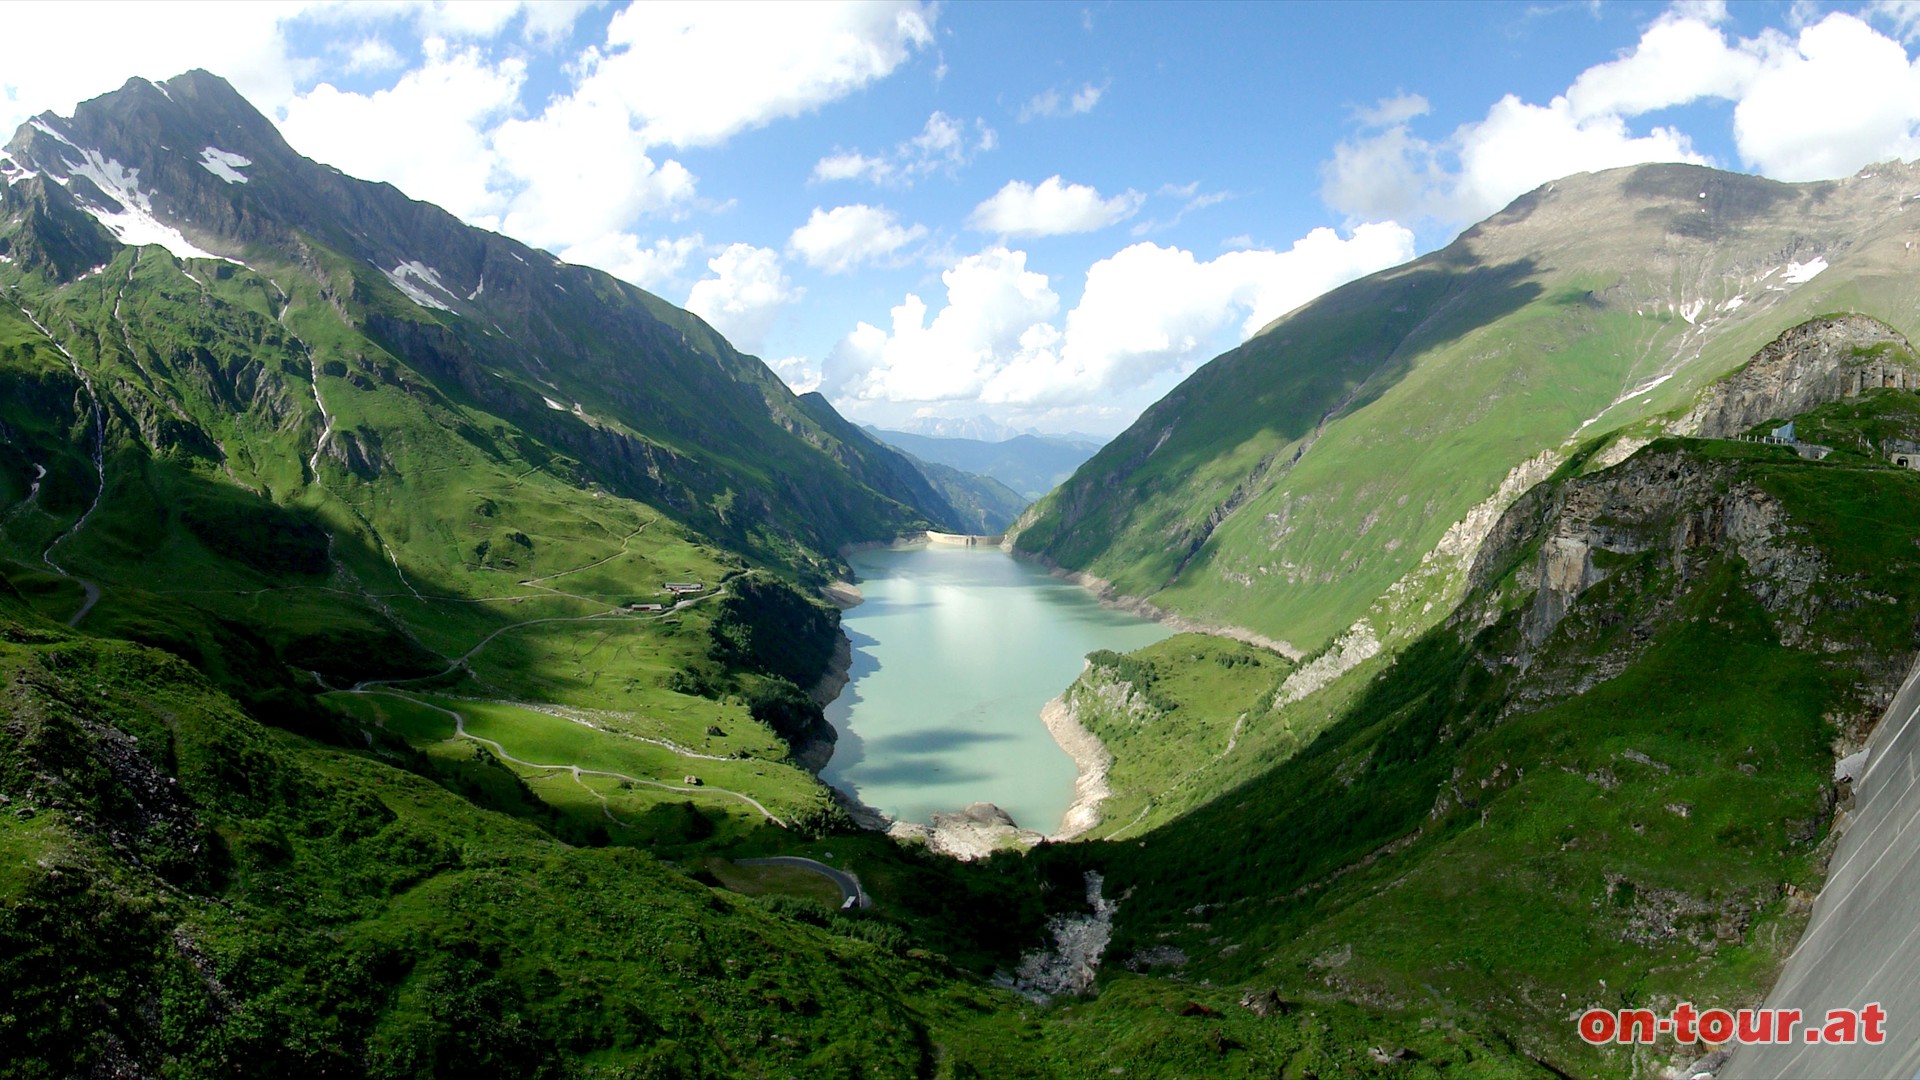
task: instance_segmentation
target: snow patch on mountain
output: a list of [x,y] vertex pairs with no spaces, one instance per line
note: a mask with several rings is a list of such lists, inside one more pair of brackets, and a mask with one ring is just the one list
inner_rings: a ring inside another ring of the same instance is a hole
[[417,261],[403,261],[390,270],[382,270],[390,282],[411,300],[421,307],[450,312],[455,310],[441,298],[452,299],[456,296],[441,280],[437,270]]
[[21,164],[5,151],[0,149],[0,185],[9,185],[32,178],[37,173]]
[[1828,268],[1828,262],[1822,257],[1817,257],[1805,263],[1789,262],[1782,280],[1791,285],[1804,284]]
[[73,177],[85,177],[114,205],[100,206],[84,191],[75,193],[75,203],[97,220],[122,244],[137,247],[155,245],[163,247],[177,258],[223,258],[193,244],[177,229],[163,222],[153,213],[149,197],[138,187],[139,170],[128,168],[94,150],[78,147],[45,125],[35,121],[35,126],[79,152],[82,160],[77,164],[69,158],[63,161],[70,171],[66,178],[52,178],[70,188]]
[[1667,372],[1648,381],[1636,388],[1620,396],[1614,403],[1615,405],[1638,398],[1650,393],[1668,381],[1673,377],[1674,372]]
[[247,184],[250,178],[237,170],[251,165],[253,161],[243,156],[210,146],[203,149],[200,156],[200,164],[208,171],[229,184]]
[[555,411],[560,411],[565,412],[570,411],[567,406],[549,397],[542,396],[547,407]]
[[41,119],[37,118],[29,122],[31,127],[47,135],[61,143],[78,150],[80,148],[63,134]]

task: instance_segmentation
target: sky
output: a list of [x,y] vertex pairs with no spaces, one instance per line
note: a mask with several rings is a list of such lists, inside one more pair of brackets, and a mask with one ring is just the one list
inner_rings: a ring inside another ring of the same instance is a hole
[[1842,177],[1879,161],[1920,157],[1920,3],[1371,3],[919,2],[393,3],[9,4],[9,36],[45,44],[10,51],[0,75],[0,131],[143,77],[160,80],[199,66],[229,79],[303,154],[443,206],[468,221],[616,275],[698,313],[800,390],[820,390],[849,418],[890,428],[985,417],[987,430],[1113,435],[1200,365],[1326,289],[1431,251],[1527,190],[1570,173],[1654,161],[1688,161],[1794,181]]

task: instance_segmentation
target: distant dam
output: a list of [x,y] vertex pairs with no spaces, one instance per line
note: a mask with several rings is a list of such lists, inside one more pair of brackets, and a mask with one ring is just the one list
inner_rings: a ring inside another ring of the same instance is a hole
[[932,544],[977,547],[1000,547],[1004,542],[1005,538],[1004,534],[986,535],[956,534],[928,530],[923,534],[927,541]]

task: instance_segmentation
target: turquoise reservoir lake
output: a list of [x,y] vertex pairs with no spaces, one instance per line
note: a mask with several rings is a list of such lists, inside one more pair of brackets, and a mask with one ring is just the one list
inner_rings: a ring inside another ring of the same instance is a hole
[[1077,767],[1052,739],[1039,717],[1041,708],[1076,679],[1086,654],[1097,649],[1132,650],[1169,636],[1168,629],[1130,614],[1103,607],[1085,590],[994,548],[921,545],[859,553],[851,557],[865,601],[844,613],[843,627],[853,646],[850,682],[825,712],[840,736],[822,779],[901,821],[927,823],[932,813],[983,801],[1002,807],[1022,826],[1052,834],[1072,800]]

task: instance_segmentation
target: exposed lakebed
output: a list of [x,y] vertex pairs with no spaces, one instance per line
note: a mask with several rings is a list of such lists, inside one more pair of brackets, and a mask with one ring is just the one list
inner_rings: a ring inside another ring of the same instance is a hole
[[1077,770],[1073,760],[1054,742],[1040,718],[1041,707],[1073,683],[1087,653],[1098,649],[1133,650],[1168,636],[1170,630],[1129,613],[1101,606],[1088,591],[991,547],[920,545],[856,553],[851,558],[865,601],[844,613],[843,627],[853,646],[848,685],[825,712],[840,736],[822,779],[901,821],[927,823],[935,812],[991,801],[1027,828],[1052,833],[1072,801]]

